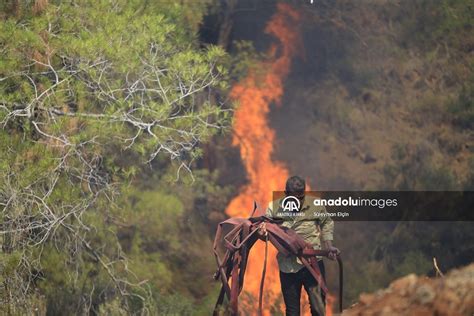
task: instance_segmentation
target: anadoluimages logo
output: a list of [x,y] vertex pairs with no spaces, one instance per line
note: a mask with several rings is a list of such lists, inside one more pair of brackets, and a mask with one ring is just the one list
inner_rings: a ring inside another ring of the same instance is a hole
[[282,200],[281,207],[283,208],[283,212],[295,212],[299,211],[300,207],[300,201],[296,197],[289,195]]

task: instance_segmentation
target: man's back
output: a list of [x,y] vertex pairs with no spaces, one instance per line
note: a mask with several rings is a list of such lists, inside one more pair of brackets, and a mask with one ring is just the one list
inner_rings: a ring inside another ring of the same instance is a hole
[[[315,198],[310,196],[306,196],[303,201],[299,211],[285,211],[282,205],[283,198],[270,202],[266,212],[267,217],[283,219],[282,226],[287,227],[293,230],[307,242],[312,245],[314,249],[321,249],[321,238],[326,241],[333,240],[333,235],[334,223],[330,217],[323,214],[328,214],[324,206],[315,206],[313,202]],[[303,266],[295,256],[286,257],[282,254],[278,254],[277,258],[280,270],[286,273],[293,273],[299,271]]]

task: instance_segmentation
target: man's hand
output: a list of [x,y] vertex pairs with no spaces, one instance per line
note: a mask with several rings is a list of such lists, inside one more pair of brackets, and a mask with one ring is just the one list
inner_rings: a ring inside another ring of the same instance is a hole
[[332,260],[336,260],[337,256],[341,253],[339,249],[333,246],[331,241],[325,241],[325,249],[329,251],[328,258]]
[[340,250],[337,248],[333,246],[332,246],[327,249],[328,250],[329,250],[328,258],[332,260],[336,260],[337,256],[340,254]]
[[266,229],[266,224],[267,223],[263,222],[258,226],[258,229],[257,234],[261,237],[266,237],[268,233]]

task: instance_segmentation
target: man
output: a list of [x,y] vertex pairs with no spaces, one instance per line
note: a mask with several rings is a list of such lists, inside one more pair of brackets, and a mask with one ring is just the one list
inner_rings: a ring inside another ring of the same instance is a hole
[[[318,207],[314,206],[313,199],[305,197],[305,182],[301,177],[293,176],[287,180],[285,188],[285,195],[297,198],[300,206],[298,210],[294,212],[287,212],[281,204],[283,199],[276,200],[270,203],[266,213],[267,217],[283,219],[282,226],[287,227],[295,231],[307,242],[312,245],[314,249],[321,249],[321,242],[328,251],[330,251],[329,258],[333,260],[339,255],[340,251],[332,245],[334,225],[333,220],[328,216],[321,216],[320,213],[327,213],[325,207]],[[291,255],[287,257],[281,253],[278,253],[277,257],[280,273],[281,288],[286,308],[286,316],[300,316],[300,306],[301,290],[303,286],[308,294],[312,316],[325,314],[325,298],[316,281],[307,269],[296,256]],[[325,281],[325,270],[322,258],[318,258],[318,264]],[[259,230],[260,235],[266,235],[265,223],[262,223]]]

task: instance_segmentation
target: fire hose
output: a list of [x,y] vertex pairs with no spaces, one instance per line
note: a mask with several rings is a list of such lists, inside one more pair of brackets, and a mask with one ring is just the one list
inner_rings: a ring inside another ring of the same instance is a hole
[[[246,218],[232,218],[222,222],[218,226],[213,247],[218,267],[213,279],[221,279],[222,285],[213,313],[217,316],[226,296],[230,303],[230,311],[232,315],[238,315],[238,297],[242,290],[249,251],[256,241],[262,238],[257,234],[260,223],[266,222],[266,226],[264,263],[259,291],[259,312],[262,316],[263,306],[263,291],[268,251],[268,242],[272,243],[278,251],[286,255],[296,255],[315,279],[323,292],[328,293],[327,288],[318,266],[316,256],[329,257],[329,250],[315,250],[294,231],[280,225],[282,221],[263,216]],[[343,293],[343,266],[341,256],[336,256],[339,268],[339,309],[342,313]],[[225,250],[223,257],[219,253],[219,246],[223,242]],[[224,227],[230,226],[230,231],[223,236]]]

